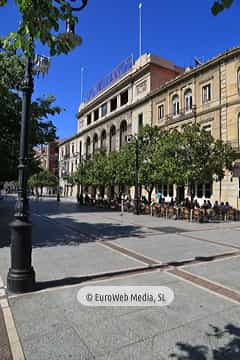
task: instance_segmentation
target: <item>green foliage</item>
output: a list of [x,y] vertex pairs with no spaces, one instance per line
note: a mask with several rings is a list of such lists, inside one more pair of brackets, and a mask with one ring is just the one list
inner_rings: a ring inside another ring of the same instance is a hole
[[[0,54],[0,105],[1,109],[0,120],[1,127],[0,140],[0,160],[1,164],[0,171],[0,181],[12,180],[16,180],[17,176],[17,169],[19,152],[20,129],[22,105],[22,100],[19,92],[18,92],[23,74],[23,65],[20,57],[2,51]],[[32,102],[31,111],[29,142],[29,151],[36,145],[52,141],[56,138],[56,129],[52,121],[47,120],[49,115],[59,114],[61,110],[58,106],[53,105],[55,99],[52,95],[44,98],[39,98]],[[30,158],[32,168],[35,172],[37,166],[36,161],[34,164],[33,153],[31,151]]]
[[206,183],[212,181],[214,174],[221,178],[224,176],[224,169],[232,170],[232,164],[236,157],[235,153],[229,145],[225,144],[220,140],[214,140],[210,133],[200,128],[201,127],[197,124],[186,126],[181,134],[180,133],[181,145],[177,157],[182,169],[182,183],[187,183],[191,184],[198,183]]
[[53,188],[57,187],[58,183],[58,180],[56,176],[49,171],[47,170],[43,170],[38,173],[31,176],[28,181],[29,186],[33,187],[31,188],[44,187],[53,187]]
[[201,128],[198,124],[184,126],[181,132],[177,131],[161,131],[159,128],[146,126],[135,140],[121,148],[119,152],[113,152],[109,154],[102,152],[96,154],[93,158],[81,163],[79,168],[75,176],[76,182],[86,185],[102,186],[118,184],[126,184],[130,186],[134,185],[136,180],[136,156],[138,152],[138,164],[139,184],[144,185],[145,189],[149,192],[149,201],[151,198],[151,193],[155,184],[171,184],[192,185],[196,183],[207,183],[212,181],[214,175],[217,175],[219,179],[223,178],[225,169],[232,170],[233,163],[236,158],[236,154],[231,147],[219,140],[214,140],[210,133]]
[[211,10],[213,15],[215,15],[215,16],[222,12],[222,11],[231,7],[234,1],[235,0],[217,0],[219,1],[215,1],[212,6]]
[[[21,49],[27,56],[34,55],[35,41],[39,41],[50,49],[50,55],[58,55],[64,53],[66,54],[82,42],[81,37],[70,33],[62,32],[60,26],[62,22],[66,23],[67,19],[73,24],[78,23],[78,17],[73,15],[71,7],[71,3],[63,0],[15,0],[17,6],[20,14],[20,22],[17,29],[9,34],[6,38],[2,40],[3,47],[12,50]],[[0,0],[0,6],[7,6],[7,1],[5,0]],[[86,5],[87,1],[86,0],[82,2]]]

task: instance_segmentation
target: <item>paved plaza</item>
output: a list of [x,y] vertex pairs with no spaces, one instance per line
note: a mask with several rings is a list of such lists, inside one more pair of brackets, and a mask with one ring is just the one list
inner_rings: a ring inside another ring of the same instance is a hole
[[[211,359],[240,359],[240,289],[239,280],[240,258],[240,223],[236,222],[199,224],[176,220],[170,220],[143,215],[137,216],[130,213],[124,213],[80,207],[74,201],[62,200],[59,204],[55,199],[31,200],[31,218],[33,225],[33,264],[36,272],[37,282],[36,292],[16,295],[6,293],[6,277],[9,266],[9,250],[10,236],[7,224],[12,218],[15,199],[10,197],[0,202],[0,278],[0,310],[0,330],[3,335],[0,341],[0,359],[37,360],[55,359],[104,360],[150,360],[177,359],[181,360],[194,359],[200,360]],[[77,299],[78,290],[87,285],[110,286],[167,286],[173,290],[175,297],[173,303],[164,307],[144,307],[140,306],[128,307],[90,307],[82,305]]]

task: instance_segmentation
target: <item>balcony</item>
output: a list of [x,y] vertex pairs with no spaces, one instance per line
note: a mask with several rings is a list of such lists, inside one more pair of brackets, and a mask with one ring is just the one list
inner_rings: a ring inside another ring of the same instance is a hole
[[189,111],[187,111],[184,109],[179,112],[180,113],[176,115],[172,113],[173,114],[168,114],[166,117],[166,125],[170,125],[175,123],[178,122],[183,121],[181,120],[189,119],[196,116],[196,105],[193,105],[191,110]]
[[232,147],[236,152],[240,152],[240,144],[238,140],[232,140],[225,142]]

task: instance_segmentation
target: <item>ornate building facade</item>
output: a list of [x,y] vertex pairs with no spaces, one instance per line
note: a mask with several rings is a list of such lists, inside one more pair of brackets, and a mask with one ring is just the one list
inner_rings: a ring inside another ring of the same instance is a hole
[[[89,156],[100,148],[104,148],[108,151],[118,150],[126,140],[126,135],[137,134],[140,126],[148,124],[166,129],[181,128],[184,124],[198,122],[215,137],[229,143],[238,151],[240,146],[240,46],[224,52],[202,64],[184,69],[175,65],[169,61],[153,55],[146,54],[139,58],[126,73],[86,102],[80,105],[78,116],[78,130],[77,134],[63,142],[59,147],[60,177],[63,188],[67,185],[63,175],[70,175],[75,172],[81,160]],[[196,184],[195,193],[200,202],[206,198],[212,201],[228,201],[235,207],[240,207],[239,188],[240,171],[237,164],[233,173],[226,173],[225,177],[221,182],[216,179],[210,184]],[[182,198],[188,196],[188,189],[184,187],[169,186],[165,184],[158,184],[166,199],[177,195]]]

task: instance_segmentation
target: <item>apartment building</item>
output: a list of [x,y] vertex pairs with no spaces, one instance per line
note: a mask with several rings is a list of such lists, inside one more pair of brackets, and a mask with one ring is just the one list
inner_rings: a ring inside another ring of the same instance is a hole
[[[152,124],[165,129],[181,128],[185,124],[196,122],[211,133],[215,139],[221,139],[229,144],[238,151],[240,142],[240,48],[236,47],[225,52],[202,64],[198,64],[195,68],[187,68],[184,73],[174,79],[167,82],[157,91],[152,94],[153,113]],[[240,174],[237,163],[232,174],[226,172],[225,177],[222,181],[215,181],[211,184],[196,184],[195,191],[196,197],[200,200],[204,198],[221,201],[228,201],[235,206],[239,208],[239,178]],[[188,195],[188,189],[185,187],[174,188],[171,192],[175,196],[177,191],[181,192],[183,197]],[[166,184],[162,184],[162,189],[165,195],[169,195]]]
[[58,172],[59,172],[58,168],[59,158],[59,144],[61,144],[61,140],[55,140],[45,145],[38,147],[34,148],[35,153],[35,157],[39,160],[40,164],[40,167],[45,170],[49,170],[51,172],[55,175],[58,176]]
[[[81,104],[78,113],[78,133],[60,145],[60,156],[61,178],[64,186],[63,174],[73,174],[82,159],[89,156],[101,147],[109,151],[118,150],[126,140],[126,135],[138,133],[139,127],[147,124],[165,129],[181,128],[184,124],[198,122],[216,138],[228,142],[238,151],[240,140],[240,46],[229,50],[203,63],[198,62],[195,66],[184,69],[163,58],[148,54],[143,55],[123,74],[115,81],[101,90],[101,84],[96,86],[85,103]],[[212,201],[229,201],[235,208],[240,206],[239,198],[240,192],[240,166],[237,162],[233,173],[226,173],[225,177],[221,182],[216,179],[210,184],[196,184],[195,193],[200,202],[206,198]],[[184,186],[178,187],[165,184],[158,184],[166,199],[177,195],[183,198],[188,195],[188,189]]]
[[145,54],[134,63],[131,56],[123,62],[106,77],[95,85],[90,91],[85,102],[80,105],[77,118],[78,126],[77,134],[63,142],[60,146],[59,150],[60,172],[60,185],[64,188],[64,192],[69,195],[75,195],[76,191],[68,182],[68,176],[73,174],[76,170],[81,160],[89,157],[99,149],[104,149],[108,152],[118,150],[126,141],[126,136],[132,134],[137,134],[140,127],[151,123],[152,119],[152,104],[150,94],[159,88],[167,81],[175,77],[184,72],[183,68],[177,66],[171,62],[157,56],[149,54]]

